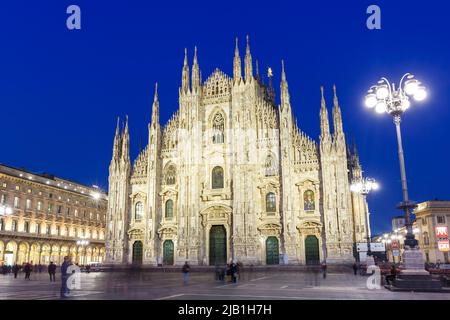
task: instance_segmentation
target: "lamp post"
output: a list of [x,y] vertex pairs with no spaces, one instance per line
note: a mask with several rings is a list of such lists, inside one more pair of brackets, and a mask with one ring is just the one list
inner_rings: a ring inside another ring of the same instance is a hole
[[81,262],[83,266],[85,261],[86,255],[85,248],[88,244],[89,246],[89,241],[84,239],[77,240],[77,245],[83,247],[84,255],[82,260]]
[[[379,184],[373,178],[369,178],[363,177],[364,178],[354,180],[351,185],[350,188],[352,192],[361,194],[364,198],[364,203],[366,203],[366,199],[368,194],[373,190],[379,190]],[[365,225],[366,230],[367,250],[367,256],[371,256],[372,254],[370,245],[371,241],[369,231],[369,213],[366,205],[365,204],[366,223],[366,227]]]
[[[405,219],[406,234],[404,242],[404,250],[403,254],[404,268],[393,282],[393,287],[411,290],[434,289],[439,290],[443,287],[440,282],[432,278],[430,274],[424,268],[424,257],[418,246],[418,242],[415,238],[413,230],[413,224],[411,220],[411,211],[416,207],[416,203],[410,200],[408,194],[407,182],[400,123],[402,114],[411,107],[411,99],[418,101],[426,100],[427,92],[420,82],[411,73],[406,73],[401,79],[397,89],[395,83],[391,83],[385,78],[381,78],[377,85],[371,87],[366,96],[365,104],[369,108],[374,108],[376,112],[380,114],[387,113],[393,116],[396,131],[398,146],[398,153],[402,188],[403,200],[397,207],[404,211]],[[387,243],[391,242],[390,238]]]
[[416,207],[416,203],[410,200],[408,194],[407,182],[402,141],[400,124],[402,115],[411,105],[411,98],[417,101],[423,101],[427,96],[427,92],[420,82],[416,79],[414,75],[407,73],[401,79],[397,89],[395,83],[391,83],[384,77],[379,81],[377,85],[371,87],[366,96],[365,104],[369,108],[375,108],[375,111],[380,114],[387,113],[393,116],[397,136],[398,148],[398,153],[400,166],[403,200],[397,207],[403,210],[405,215],[405,224],[407,231],[406,238],[404,244],[413,250],[417,245],[417,241],[414,237],[412,229],[412,224],[410,214],[412,209]]

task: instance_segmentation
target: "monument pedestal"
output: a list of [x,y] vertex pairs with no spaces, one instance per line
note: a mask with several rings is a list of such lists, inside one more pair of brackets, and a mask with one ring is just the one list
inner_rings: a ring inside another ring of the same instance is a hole
[[405,248],[403,255],[403,260],[405,269],[401,271],[393,282],[393,290],[414,291],[438,291],[442,290],[442,285],[440,281],[436,279],[433,279],[429,272],[424,269],[424,260],[423,255],[419,248],[415,247],[416,248]]

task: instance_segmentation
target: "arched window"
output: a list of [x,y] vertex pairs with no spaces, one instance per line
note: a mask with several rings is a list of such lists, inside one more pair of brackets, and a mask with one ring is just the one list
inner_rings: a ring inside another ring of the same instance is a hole
[[135,220],[138,221],[142,220],[144,216],[144,210],[143,203],[141,202],[137,202],[135,205]]
[[169,219],[173,218],[173,201],[170,199],[166,201],[165,206],[165,218]]
[[276,163],[274,158],[270,153],[266,158],[265,165],[264,163],[265,171],[265,176],[273,176],[277,174],[277,172]]
[[223,168],[218,166],[219,167],[215,167],[212,171],[212,189],[220,189],[224,187],[224,175]]
[[276,197],[274,193],[270,192],[271,193],[267,193],[266,198],[266,212],[268,212],[272,213],[276,211]]
[[165,181],[167,185],[174,185],[176,182],[176,169],[174,165],[170,165],[167,169],[165,175]]
[[224,142],[224,118],[222,114],[220,113],[216,113],[213,118],[212,128],[213,130],[213,137],[212,139],[214,144],[219,144]]
[[312,190],[308,190],[304,192],[304,210],[307,211],[314,211],[315,209],[315,204],[314,193]]

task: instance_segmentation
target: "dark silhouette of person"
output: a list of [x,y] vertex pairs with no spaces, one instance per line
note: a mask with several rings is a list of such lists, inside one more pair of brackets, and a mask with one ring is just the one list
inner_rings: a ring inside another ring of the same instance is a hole
[[56,280],[56,264],[55,264],[51,261],[48,267],[48,271],[50,278],[51,283],[52,281],[55,282]]
[[189,275],[190,267],[187,261],[185,261],[185,263],[182,268],[183,277],[183,281],[184,285],[187,285],[189,280]]
[[14,265],[12,268],[12,270],[14,274],[14,278],[17,278],[18,273],[20,269],[19,265],[15,264]]
[[356,261],[353,265],[353,269],[355,277],[357,274],[358,268],[358,264],[357,266]]
[[25,279],[31,280],[30,277],[30,273],[31,275],[32,268],[30,263],[26,263],[24,267],[25,277]]

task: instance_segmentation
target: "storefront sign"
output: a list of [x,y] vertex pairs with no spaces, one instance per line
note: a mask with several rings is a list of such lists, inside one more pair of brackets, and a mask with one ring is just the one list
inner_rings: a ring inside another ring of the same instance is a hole
[[447,226],[439,226],[437,227],[436,228],[436,237],[439,238],[448,238],[448,230]]
[[450,245],[448,240],[441,240],[439,241],[438,242],[438,247],[439,251],[444,252],[449,252],[450,250]]

